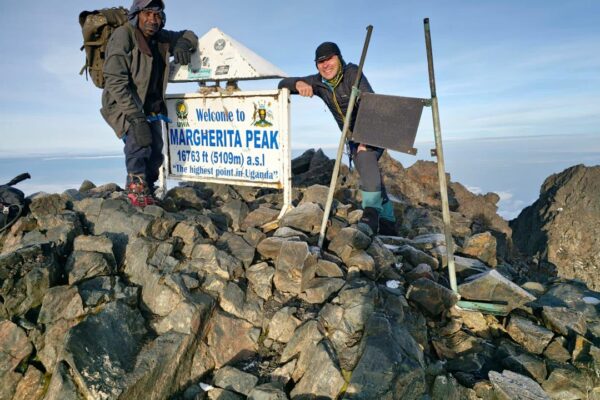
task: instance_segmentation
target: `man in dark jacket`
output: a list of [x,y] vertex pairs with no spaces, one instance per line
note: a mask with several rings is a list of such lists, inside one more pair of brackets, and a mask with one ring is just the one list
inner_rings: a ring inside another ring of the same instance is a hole
[[[292,94],[299,94],[306,97],[318,96],[325,102],[340,128],[343,129],[345,116],[347,111],[352,90],[358,71],[357,65],[351,63],[346,64],[343,59],[339,48],[335,43],[325,42],[318,46],[315,55],[315,61],[318,73],[313,75],[302,77],[284,78],[279,84],[279,88],[288,88]],[[375,234],[395,234],[395,220],[392,205],[387,196],[379,168],[378,161],[384,150],[380,148],[349,141],[350,156],[360,174],[360,186],[362,197],[363,216],[361,222],[368,224]],[[359,87],[360,92],[373,92],[368,80],[362,75]],[[352,131],[360,103],[353,110],[350,123],[350,130]]]
[[142,207],[154,203],[154,185],[159,176],[159,171],[163,161],[163,142],[161,128],[161,120],[166,120],[166,106],[164,98],[169,74],[169,59],[172,54],[176,63],[187,65],[190,61],[190,53],[196,50],[198,38],[192,31],[175,32],[163,29],[166,19],[163,0],[134,0],[129,12],[130,22],[116,29],[112,34],[107,45],[104,68],[105,86],[102,97],[102,115],[115,132],[125,143],[124,151],[126,160],[128,196],[133,204]]

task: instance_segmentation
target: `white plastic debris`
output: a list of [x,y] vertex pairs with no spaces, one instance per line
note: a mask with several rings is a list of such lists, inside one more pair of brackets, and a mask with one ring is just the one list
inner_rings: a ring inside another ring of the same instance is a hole
[[399,262],[398,262],[394,264],[395,268],[397,269],[401,269],[403,267],[403,263]]
[[394,289],[398,289],[400,286],[400,282],[396,280],[390,280],[386,282],[386,286],[389,288]]
[[201,383],[199,385],[202,390],[206,392],[214,389],[214,387],[209,384]]
[[600,304],[600,299],[593,297],[584,297],[582,300],[587,304],[596,305]]

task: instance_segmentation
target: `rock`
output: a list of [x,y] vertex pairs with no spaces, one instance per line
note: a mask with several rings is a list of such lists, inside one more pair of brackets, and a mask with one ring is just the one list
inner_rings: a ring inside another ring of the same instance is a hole
[[278,229],[273,233],[273,237],[288,238],[296,238],[300,240],[308,242],[309,238],[305,233],[295,229],[288,227],[282,227]]
[[239,393],[248,396],[257,383],[259,379],[250,374],[241,371],[232,367],[226,366],[221,368],[215,373],[214,380],[214,384],[219,387]]
[[81,281],[99,276],[107,276],[116,273],[116,262],[114,258],[107,257],[102,253],[86,251],[75,251],[70,254],[65,267],[65,271],[68,275],[68,280],[70,285],[73,285]]
[[330,243],[328,249],[337,255],[343,260],[349,258],[351,254],[354,250],[362,250],[367,249],[371,242],[370,238],[359,230],[352,228],[343,228],[335,238]]
[[546,380],[547,374],[547,369],[543,359],[534,356],[527,353],[523,353],[521,354],[515,354],[507,357],[502,360],[502,365],[506,368],[512,371],[532,378],[541,384]]
[[297,310],[292,307],[284,307],[275,313],[269,322],[267,338],[283,343],[287,343],[292,338],[297,327],[300,325],[301,321],[294,316],[294,314]]
[[544,391],[553,399],[587,399],[594,386],[592,380],[585,377],[574,368],[570,369],[558,368],[553,370],[547,380],[542,385]]
[[43,195],[36,196],[32,198],[29,207],[31,214],[37,219],[47,216],[53,216],[59,214],[68,209],[68,204],[60,195],[56,194],[41,194]]
[[63,286],[56,286],[48,290],[45,295],[37,322],[44,324],[50,324],[60,319],[71,320],[78,318],[84,315],[83,305],[82,300],[78,292],[77,287]]
[[323,337],[318,328],[318,323],[314,320],[310,320],[298,327],[291,338],[287,343],[281,355],[280,360],[281,363],[285,363],[298,354],[315,346]]
[[542,317],[547,327],[557,333],[564,336],[568,336],[573,333],[584,335],[587,331],[587,325],[585,317],[582,313],[565,307],[552,307],[544,306],[542,310]]
[[28,311],[41,305],[45,294],[48,289],[58,283],[62,270],[57,260],[56,255],[49,245],[35,245],[25,247],[11,253],[0,255],[0,275],[4,281],[0,290],[0,295],[4,301],[0,305],[0,316],[6,319],[11,319],[16,316],[25,315]]
[[555,334],[541,326],[537,325],[533,322],[527,319],[514,315],[511,318],[507,328],[507,331],[513,340],[522,345],[529,351],[535,354],[541,354],[553,338]]
[[23,378],[18,382],[13,399],[41,400],[45,393],[45,386],[46,380],[43,374],[36,368],[30,365],[27,370]]
[[337,297],[332,300],[333,305],[326,306],[320,313],[321,320],[327,331],[327,335],[331,341],[338,355],[341,368],[348,371],[353,370],[361,355],[360,341],[368,319],[375,309],[378,293],[377,287],[371,282],[365,279],[353,279],[340,291]]
[[426,264],[419,264],[413,269],[405,274],[405,276],[408,282],[411,283],[421,278],[425,278],[433,281],[434,279],[433,271],[430,265]]
[[497,265],[496,254],[496,238],[489,232],[484,232],[468,237],[462,247],[462,253],[476,258],[482,261],[493,268]]
[[244,396],[241,396],[233,392],[216,388],[207,392],[206,397],[207,400],[242,400]]
[[257,249],[259,253],[263,258],[268,259],[275,260],[279,256],[282,245],[286,242],[295,240],[288,238],[270,237],[263,240],[258,244]]
[[261,231],[255,228],[248,228],[244,233],[243,237],[246,242],[251,246],[254,248],[256,248],[260,242],[266,238],[266,235]]
[[305,301],[312,304],[322,304],[335,293],[336,293],[345,285],[345,280],[333,278],[313,278],[304,288],[304,292],[299,296]]
[[191,256],[191,262],[190,266],[194,268],[201,275],[215,275],[226,280],[243,275],[243,270],[242,263],[237,259],[226,252],[218,249],[214,246],[209,244],[199,244],[194,246]]
[[545,358],[562,363],[565,363],[571,359],[571,354],[567,349],[568,345],[567,340],[563,337],[559,336],[554,338],[550,344],[548,345],[543,354]]
[[487,272],[477,275],[471,277],[458,287],[459,293],[466,299],[486,301],[503,301],[508,303],[507,306],[509,309],[513,309],[532,301],[535,300],[535,297],[504,277],[495,270],[492,270]]
[[180,237],[186,245],[193,246],[198,240],[203,238],[201,233],[194,223],[186,221],[182,221],[177,224],[174,229],[171,235],[174,237]]
[[217,246],[221,249],[226,251],[237,258],[243,263],[244,267],[248,268],[252,264],[255,254],[255,248],[246,242],[242,237],[230,232],[225,232],[221,237],[217,243]]
[[239,231],[249,213],[248,205],[243,201],[238,199],[234,199],[227,202],[221,207],[221,211],[231,219],[231,225],[234,231]]
[[294,372],[296,366],[297,360],[293,358],[293,360],[274,370],[269,376],[272,382],[276,382],[285,385],[291,381],[293,372]]
[[222,312],[216,311],[211,318],[206,338],[206,342],[209,347],[208,352],[214,363],[214,368],[220,368],[224,365],[254,357],[258,349],[256,330],[253,325],[243,320],[229,316]]
[[362,341],[364,351],[352,373],[344,399],[379,399],[383,398],[396,399],[419,399],[428,392],[423,367],[419,362],[408,355],[400,344],[403,332],[396,332],[387,319],[382,314],[374,313],[369,318]]
[[[311,203],[315,203],[319,205],[323,210],[325,207],[329,191],[329,187],[324,185],[320,185],[316,184],[309,187],[304,191],[302,199],[299,204]],[[335,210],[335,200],[332,208]]]
[[73,377],[70,374],[70,369],[66,362],[60,362],[55,369],[47,391],[44,398],[46,400],[80,400],[84,399],[84,395],[80,393],[75,382]]
[[249,394],[247,400],[287,400],[288,398],[285,392],[282,384],[275,382],[271,382],[269,383],[263,384],[255,387]]
[[511,224],[515,244],[523,254],[532,256],[538,254],[541,260],[553,264],[559,276],[571,279],[578,279],[587,283],[589,287],[597,291],[600,290],[600,280],[598,272],[600,265],[600,258],[595,250],[600,248],[600,226],[599,222],[600,208],[600,166],[586,167],[582,165],[577,165],[567,169],[560,173],[552,175],[545,180],[540,190],[540,197],[530,206],[525,208]]
[[535,381],[522,375],[513,372],[505,369],[501,374],[495,371],[489,371],[489,378],[494,388],[494,392],[499,400],[550,400],[550,398]]
[[422,251],[418,250],[413,247],[409,245],[404,245],[397,250],[397,254],[401,255],[405,261],[409,262],[411,265],[416,266],[420,264],[425,264],[430,265],[433,269],[437,269],[439,265],[438,260]]
[[137,306],[139,293],[139,287],[127,286],[120,277],[97,277],[78,284],[78,289],[85,308],[94,307],[117,300],[121,300],[132,306]]
[[567,282],[559,282],[549,288],[547,292],[536,301],[534,305],[541,308],[544,306],[555,307],[567,307],[572,310],[582,313],[587,320],[597,320],[599,315],[595,304],[585,301],[586,298],[594,298],[599,296],[597,292],[589,290],[586,285],[581,282],[573,281]]
[[322,341],[315,348],[308,350],[311,352],[310,363],[302,377],[291,392],[291,397],[316,397],[335,398],[340,392],[345,383],[344,379],[338,366],[336,365],[334,352]]
[[275,269],[269,266],[266,262],[256,264],[247,269],[246,276],[250,283],[250,287],[261,299],[267,300],[271,298],[272,294],[272,285]]
[[101,253],[107,257],[107,261],[111,262],[111,256],[114,261],[113,244],[109,237],[105,236],[96,236],[80,235],[75,238],[73,244],[73,251],[84,251]]
[[279,216],[280,210],[270,208],[266,206],[261,206],[248,214],[242,223],[240,227],[241,230],[246,230],[249,228],[253,228],[258,227],[273,221]]
[[79,192],[86,192],[94,188],[96,188],[96,185],[92,182],[86,179],[86,180],[83,181],[81,185],[80,184]]
[[191,208],[199,210],[203,209],[207,206],[206,202],[196,189],[192,187],[184,187],[181,186],[170,189],[166,194],[165,199],[171,199],[174,203],[178,209]]
[[107,305],[102,311],[97,314],[87,316],[83,321],[70,330],[65,340],[63,358],[68,364],[74,380],[80,382],[88,395],[94,398],[116,398],[130,383],[125,373],[133,370],[136,357],[147,334],[144,321],[139,311],[135,310],[121,302],[115,302]]
[[316,267],[316,276],[320,277],[333,278],[343,278],[344,274],[343,270],[336,264],[332,262],[322,259],[318,259]]
[[490,269],[484,265],[482,262],[476,259],[455,256],[454,259],[455,263],[455,267],[457,278],[461,280],[465,280],[469,277],[487,272]]
[[312,203],[304,203],[286,213],[281,219],[279,225],[282,227],[290,227],[313,235],[319,233],[323,217],[323,211],[318,204]]
[[275,265],[275,272],[273,280],[276,288],[281,291],[296,294],[300,294],[307,283],[314,275],[314,269],[316,265],[316,258],[309,250],[308,245],[304,242],[292,242],[288,241],[283,243]]
[[455,305],[459,299],[458,295],[452,291],[426,278],[420,278],[412,283],[408,290],[406,295],[407,299],[416,303],[432,315],[437,316],[445,310],[449,309]]
[[440,375],[435,378],[432,390],[432,399],[457,400],[461,400],[460,386],[456,380],[450,375],[448,376],[444,375]]
[[33,347],[26,334],[22,329],[10,321],[5,320],[0,322],[0,395],[4,398],[11,398],[17,390],[19,382],[22,381],[20,374],[14,372],[18,365],[32,353]]

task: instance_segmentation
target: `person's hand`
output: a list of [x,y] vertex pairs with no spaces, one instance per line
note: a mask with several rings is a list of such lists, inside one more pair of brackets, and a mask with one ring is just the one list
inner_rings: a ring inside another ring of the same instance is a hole
[[191,60],[191,50],[192,46],[190,41],[188,39],[181,37],[176,43],[173,52],[175,62],[181,65],[188,65]]
[[313,91],[312,86],[302,81],[297,81],[295,87],[299,94],[304,97],[312,97],[313,95]]
[[366,145],[361,143],[361,145],[360,143],[357,149],[357,153],[362,151],[366,151],[367,150],[367,146]]
[[136,144],[142,147],[150,146],[152,142],[152,134],[150,126],[147,120],[145,115],[141,112],[137,112],[127,117],[127,121],[131,124],[128,132],[134,139]]

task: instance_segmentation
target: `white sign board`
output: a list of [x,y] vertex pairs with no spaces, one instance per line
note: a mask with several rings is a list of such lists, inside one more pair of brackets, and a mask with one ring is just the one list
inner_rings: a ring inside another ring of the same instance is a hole
[[277,78],[288,76],[284,72],[217,28],[213,28],[200,38],[198,44],[198,51],[192,53],[191,61],[188,65],[182,66],[171,62],[169,81],[174,82],[205,81],[218,81],[256,79]]
[[206,94],[189,94],[167,95],[167,103],[168,113],[171,120],[165,132],[167,178],[191,181],[213,182],[227,184],[281,188],[285,189],[284,197],[291,196],[291,161],[289,129],[289,90],[270,90],[251,92],[236,92],[227,95],[218,93]]

